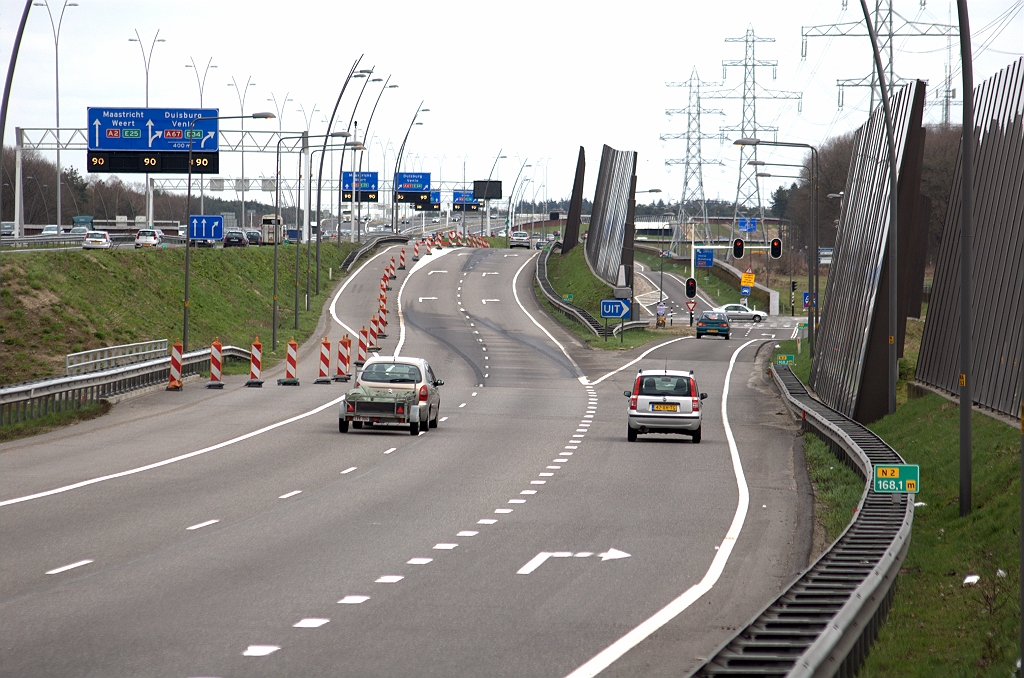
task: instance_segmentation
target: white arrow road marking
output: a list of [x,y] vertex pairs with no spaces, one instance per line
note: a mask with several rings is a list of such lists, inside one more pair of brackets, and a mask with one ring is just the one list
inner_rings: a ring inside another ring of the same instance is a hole
[[[574,553],[567,551],[560,551],[558,552],[540,552],[517,571],[517,574],[530,574],[551,557],[558,558],[567,558],[572,557],[585,558],[594,554],[587,551]],[[607,552],[599,554],[602,562],[608,560],[626,558],[632,555],[611,547]]]
[[431,275],[439,273],[448,273],[448,271],[446,270],[433,270],[428,272],[428,276]]
[[769,337],[773,339],[777,336],[774,334],[765,333],[761,333],[761,336],[765,337]]
[[489,302],[500,302],[500,300],[498,299],[481,299],[482,303],[485,304]]
[[435,297],[419,297],[419,302],[421,303],[425,300],[436,300],[439,298]]

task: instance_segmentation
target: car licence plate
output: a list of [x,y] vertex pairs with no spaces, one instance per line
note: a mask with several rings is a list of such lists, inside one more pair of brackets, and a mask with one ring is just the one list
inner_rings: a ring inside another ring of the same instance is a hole
[[718,330],[716,329],[707,329],[708,333],[718,333]]
[[674,404],[659,403],[652,406],[653,411],[669,411],[674,412],[678,411],[678,405],[673,403]]
[[367,416],[354,416],[352,421],[363,422],[372,422],[374,418]]

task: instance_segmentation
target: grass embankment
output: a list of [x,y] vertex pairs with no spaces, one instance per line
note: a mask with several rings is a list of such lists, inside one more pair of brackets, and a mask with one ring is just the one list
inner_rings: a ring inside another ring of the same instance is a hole
[[[563,257],[559,251],[552,252],[548,260],[548,280],[559,295],[573,294],[572,304],[586,310],[595,317],[600,319],[600,299],[612,297],[612,289],[593,275],[584,258],[584,249],[582,245],[576,247]],[[617,349],[632,348],[643,345],[653,340],[672,335],[678,335],[693,331],[686,327],[679,325],[661,330],[639,329],[628,330],[619,336],[606,339],[595,337],[590,331],[555,311],[537,287],[534,291],[541,303],[550,314],[582,340],[595,348]]]
[[[906,384],[915,371],[923,323],[909,320],[905,356],[901,361],[896,413],[868,426],[911,463],[921,465],[922,492],[915,499],[926,504],[916,509],[910,548],[898,579],[895,601],[859,677],[894,676],[1009,676],[1020,653],[1018,635],[1020,618],[1019,599],[1020,431],[977,412],[973,414],[973,511],[966,519],[959,516],[959,439],[958,406],[936,395],[908,401]],[[815,490],[815,515],[832,540],[844,528],[864,484],[842,464],[838,464],[822,442],[808,435],[804,442],[808,467]],[[810,368],[806,344],[793,369],[805,381]],[[780,342],[778,352],[795,354],[795,342]],[[963,586],[963,579],[972,573],[982,577],[976,586]]]
[[[741,297],[738,287],[733,287],[718,277],[709,273],[706,269],[697,269],[696,278],[699,289],[707,294],[719,305],[741,302]],[[634,256],[636,262],[644,264],[648,269],[647,275],[654,280],[664,264],[664,272],[670,272],[685,280],[690,277],[690,267],[688,263],[667,259],[663,261],[655,254],[637,249]]]
[[[4,255],[2,266],[3,287],[0,291],[0,384],[63,374],[66,353],[157,339],[180,340],[182,333],[184,286],[184,248],[144,251],[70,251]],[[354,245],[343,242],[340,251],[333,245],[321,248],[321,295],[310,299],[310,311],[305,311],[305,251],[300,253],[300,298],[299,330],[294,330],[295,249],[292,245],[279,247],[279,269],[278,352],[270,348],[273,289],[273,247],[193,250],[190,264],[190,348],[205,346],[218,336],[222,343],[247,347],[258,334],[264,345],[264,368],[271,366],[283,358],[287,340],[294,335],[297,341],[307,339],[319,320],[322,303],[334,285],[328,278],[328,268],[338,280],[340,265]]]

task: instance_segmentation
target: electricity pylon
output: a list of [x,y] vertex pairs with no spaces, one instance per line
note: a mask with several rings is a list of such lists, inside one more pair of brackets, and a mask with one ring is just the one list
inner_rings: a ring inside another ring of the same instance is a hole
[[[721,110],[703,109],[700,102],[700,86],[717,86],[721,83],[708,83],[700,81],[695,66],[688,81],[665,83],[669,87],[688,87],[688,106],[682,109],[666,109],[666,115],[687,115],[687,130],[685,134],[660,134],[660,140],[686,139],[686,159],[666,159],[665,164],[669,166],[684,165],[684,181],[678,216],[678,227],[674,229],[671,250],[675,253],[681,253],[686,237],[683,226],[687,224],[696,229],[701,224],[701,239],[708,241],[712,238],[708,222],[702,174],[702,164],[722,164],[721,161],[704,159],[701,150],[701,142],[706,139],[716,138],[715,135],[705,134],[701,131],[700,118],[702,114],[724,114]],[[687,204],[700,204],[700,214],[689,215],[687,211]]]

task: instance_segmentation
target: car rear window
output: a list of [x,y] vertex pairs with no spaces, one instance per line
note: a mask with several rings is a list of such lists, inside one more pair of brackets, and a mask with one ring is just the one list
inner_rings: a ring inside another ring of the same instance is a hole
[[155,237],[155,232],[150,230],[143,230],[138,232],[138,236],[141,237]]
[[388,383],[418,383],[420,379],[420,369],[413,365],[389,363],[375,363],[366,367],[360,377],[360,381],[368,381]]
[[526,232],[513,232],[510,236],[520,238],[529,237],[529,234]]
[[714,320],[718,321],[725,320],[725,315],[722,313],[710,313],[706,312],[702,315],[702,319],[709,320]]
[[649,396],[690,396],[690,378],[681,376],[646,376],[642,377],[641,382],[640,395]]

